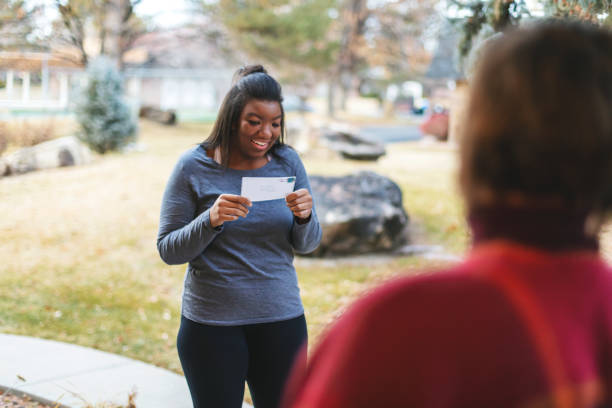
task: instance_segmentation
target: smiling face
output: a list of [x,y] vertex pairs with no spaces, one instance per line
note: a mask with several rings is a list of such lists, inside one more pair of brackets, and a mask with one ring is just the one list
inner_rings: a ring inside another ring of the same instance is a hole
[[267,163],[267,159],[266,154],[279,138],[281,133],[282,111],[279,103],[275,101],[254,100],[247,102],[240,116],[238,127],[234,142],[231,149],[229,167],[236,169],[252,169],[261,167]]

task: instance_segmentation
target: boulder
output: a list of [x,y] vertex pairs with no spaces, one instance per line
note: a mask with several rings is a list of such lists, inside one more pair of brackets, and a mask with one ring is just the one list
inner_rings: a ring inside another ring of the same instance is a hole
[[0,177],[2,177],[9,174],[10,173],[10,169],[7,163],[4,158],[0,157]]
[[[67,136],[38,144],[34,146],[21,149],[5,157],[4,162],[7,168],[3,174],[20,174],[36,170],[85,164],[91,162],[91,153],[88,147],[84,146],[75,136]],[[2,166],[0,163],[0,171]]]
[[312,255],[317,256],[343,255],[390,251],[405,245],[408,241],[407,227],[409,219],[402,205],[402,194],[400,188],[390,179],[372,172],[366,171],[340,177],[309,176],[318,217],[323,230],[323,236],[320,246]]
[[139,117],[145,118],[165,125],[175,125],[177,121],[176,111],[172,110],[163,110],[159,108],[151,106],[142,106],[139,111]]
[[367,140],[358,134],[340,131],[324,131],[322,137],[321,142],[331,149],[338,152],[345,158],[356,160],[369,160],[374,161],[386,154],[386,150],[383,144]]

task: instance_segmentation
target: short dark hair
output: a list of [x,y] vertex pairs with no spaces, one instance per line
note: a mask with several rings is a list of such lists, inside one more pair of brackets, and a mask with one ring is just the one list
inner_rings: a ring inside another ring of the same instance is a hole
[[461,152],[460,182],[469,206],[478,205],[481,190],[489,191],[498,200],[515,193],[544,202],[550,198],[568,208],[587,211],[608,211],[612,205],[612,33],[608,30],[591,24],[572,21],[550,20],[508,32],[486,45],[477,64],[470,92],[469,105],[460,142]]
[[273,77],[269,75],[262,65],[248,65],[238,69],[234,75],[231,88],[223,99],[213,128],[209,136],[202,144],[203,148],[210,149],[220,148],[223,166],[228,167],[232,139],[238,130],[240,116],[246,104],[252,100],[258,100],[278,102],[281,110],[281,128],[280,137],[270,151],[273,155],[276,149],[285,143],[285,113],[282,104],[283,99],[281,86]]

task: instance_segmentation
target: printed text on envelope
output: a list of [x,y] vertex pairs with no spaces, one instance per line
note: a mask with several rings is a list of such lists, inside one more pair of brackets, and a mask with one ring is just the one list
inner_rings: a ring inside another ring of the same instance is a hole
[[241,195],[249,198],[252,202],[269,200],[284,199],[286,195],[293,191],[295,183],[295,179],[294,175],[289,177],[242,177]]

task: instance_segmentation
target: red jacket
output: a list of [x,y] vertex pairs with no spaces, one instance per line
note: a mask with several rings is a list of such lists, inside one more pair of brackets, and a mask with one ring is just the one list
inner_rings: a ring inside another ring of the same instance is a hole
[[477,246],[463,264],[439,273],[398,279],[379,288],[352,306],[326,334],[315,351],[307,367],[296,367],[288,387],[286,407],[302,408],[321,407],[412,407],[423,408],[446,407],[561,407],[612,407],[612,274],[594,249],[559,252],[538,250],[505,241],[494,240]]

